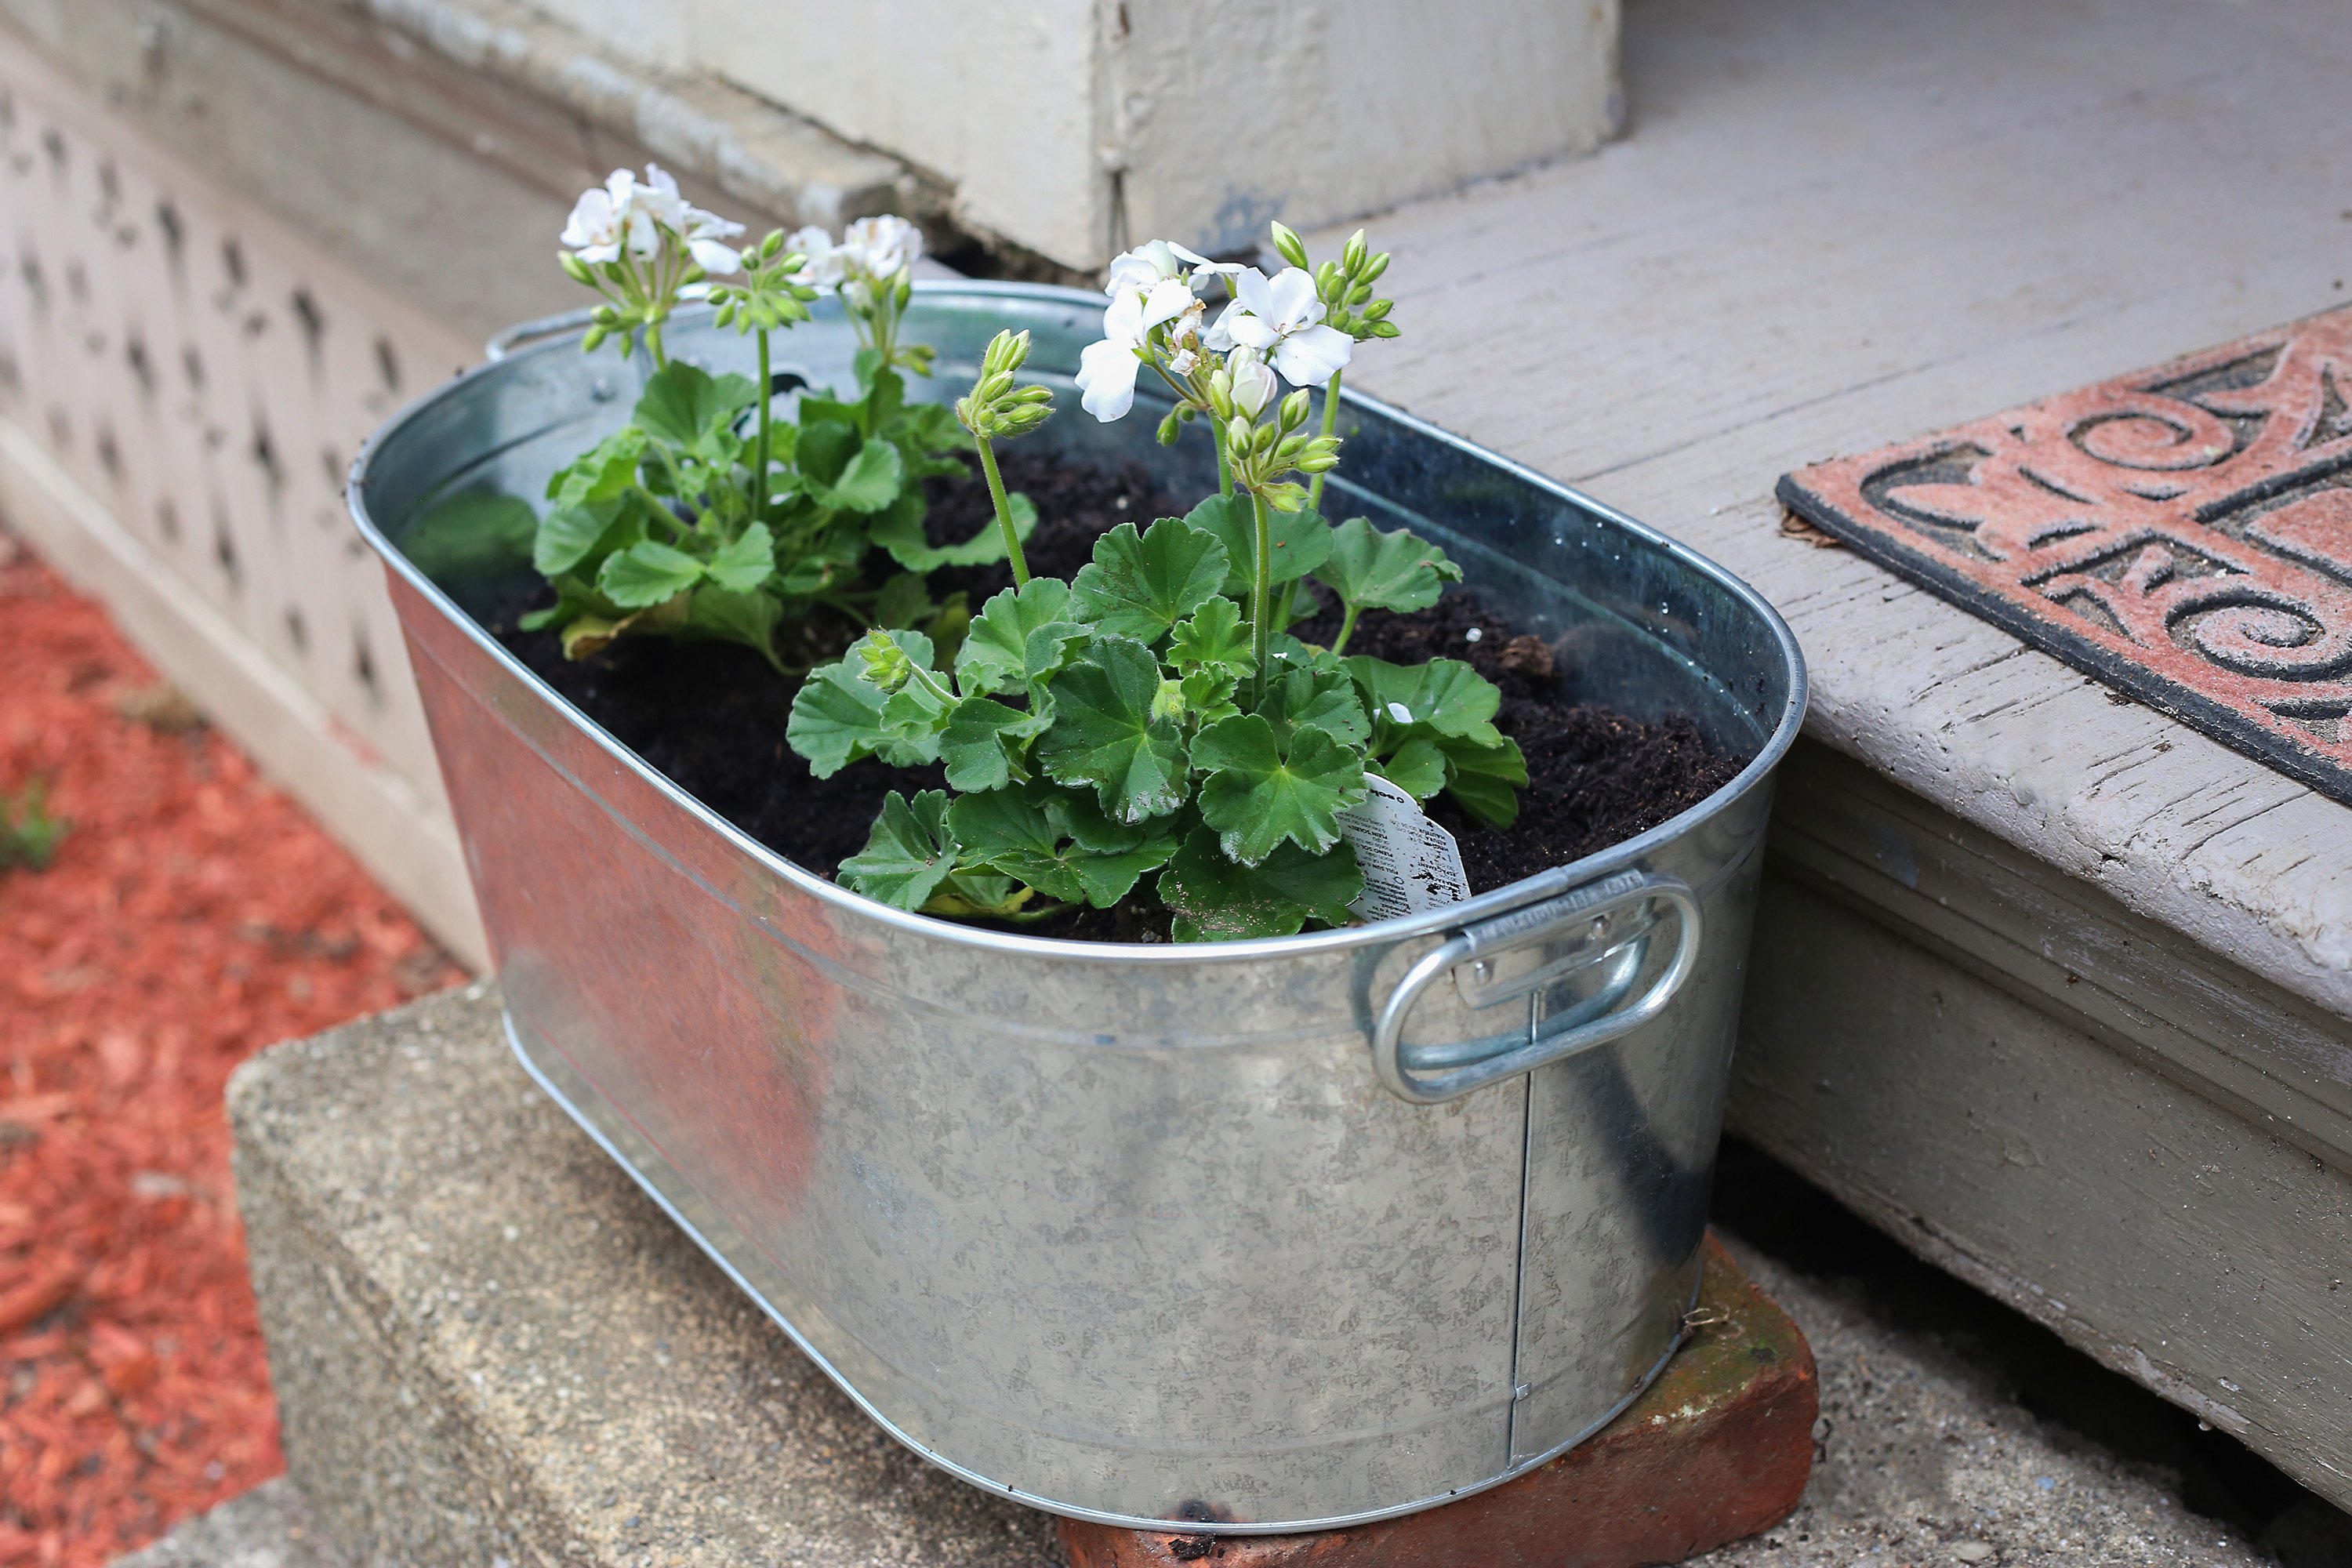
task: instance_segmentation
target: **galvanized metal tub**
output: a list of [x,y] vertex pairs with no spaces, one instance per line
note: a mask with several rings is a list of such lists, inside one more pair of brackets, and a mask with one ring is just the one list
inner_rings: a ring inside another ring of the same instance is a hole
[[[1795,735],[1805,700],[1800,651],[1773,610],[1721,569],[1619,514],[1368,399],[1347,399],[1348,454],[1329,508],[1440,539],[1491,605],[1565,646],[1572,690],[1646,718],[1681,711],[1748,764],[1703,805],[1611,850],[1431,915],[1283,940],[1197,946],[1108,946],[1000,934],[889,910],[783,860],[698,805],[534,678],[472,618],[530,569],[509,552],[441,552],[432,577],[403,553],[403,540],[437,501],[482,487],[535,499],[551,470],[625,418],[641,371],[559,338],[469,372],[393,420],[356,464],[349,498],[361,531],[385,557],[499,967],[514,1047],[539,1081],[889,1433],[969,1481],[1076,1518],[1243,1532],[1335,1526],[1415,1510],[1497,1483],[1596,1431],[1672,1354],[1694,1291],[1774,767]],[[1009,324],[1036,334],[1031,367],[1061,387],[1100,321],[1098,297],[1022,285],[926,286],[908,329],[941,350],[936,394],[968,379],[988,336]],[[1151,444],[1156,407],[1105,427],[1074,412],[1038,436],[1082,458],[1144,460],[1181,494],[1206,489],[1207,454]],[[849,382],[850,334],[830,313],[782,338],[782,361],[819,385]],[[669,332],[674,353],[746,369],[744,341],[688,319]]]

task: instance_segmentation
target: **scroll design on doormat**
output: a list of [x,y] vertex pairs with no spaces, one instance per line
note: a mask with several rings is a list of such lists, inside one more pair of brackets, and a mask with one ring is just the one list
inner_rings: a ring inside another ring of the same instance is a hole
[[2352,310],[2347,308],[1887,449],[1806,468],[1781,479],[1779,497],[1789,509],[1856,549],[2095,676],[2337,799],[2352,804]]

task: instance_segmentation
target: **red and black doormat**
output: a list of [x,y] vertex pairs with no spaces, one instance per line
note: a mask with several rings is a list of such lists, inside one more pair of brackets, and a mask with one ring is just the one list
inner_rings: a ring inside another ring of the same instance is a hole
[[2352,804],[2352,308],[2342,310],[1862,457],[1824,463],[1783,477],[1778,491],[1786,507],[1855,549],[2098,678],[2336,799]]

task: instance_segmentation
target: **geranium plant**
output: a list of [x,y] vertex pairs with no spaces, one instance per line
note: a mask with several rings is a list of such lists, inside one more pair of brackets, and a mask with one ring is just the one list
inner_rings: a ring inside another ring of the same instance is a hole
[[[1335,395],[1358,342],[1396,334],[1370,286],[1388,263],[1354,237],[1339,261],[1310,271],[1297,237],[1276,226],[1276,249],[1294,264],[1272,278],[1158,241],[1118,258],[1110,273],[1103,341],[1085,350],[1076,379],[1085,410],[1105,422],[1126,416],[1147,372],[1174,398],[1159,437],[1172,445],[1189,423],[1204,424],[1216,444],[1220,489],[1182,516],[1112,528],[1070,582],[1026,574],[1009,503],[996,509],[1015,584],[989,600],[944,665],[934,640],[913,629],[877,628],[809,679],[794,701],[787,737],[820,778],[866,756],[900,767],[942,765],[947,789],[888,795],[866,849],[838,868],[843,882],[889,905],[932,914],[1033,921],[1080,903],[1106,909],[1148,891],[1171,911],[1179,941],[1276,935],[1347,921],[1364,884],[1342,822],[1380,775],[1418,802],[1448,791],[1471,814],[1507,825],[1527,776],[1518,746],[1494,726],[1500,692],[1464,663],[1445,658],[1410,668],[1344,651],[1362,612],[1425,609],[1461,573],[1434,543],[1356,518],[1333,527],[1313,505],[1339,456]],[[1047,391],[1018,383],[1029,340],[1008,331],[991,344],[973,390],[956,408],[992,477],[992,442],[1034,429],[1051,412]],[[1290,635],[1309,578],[1339,600],[1342,626],[1328,647]],[[1213,322],[1202,290],[1221,279],[1231,300]],[[1326,395],[1318,429],[1309,387]]]
[[[650,164],[642,181],[625,169],[582,195],[562,235],[566,273],[602,296],[583,342],[591,353],[611,340],[624,357],[643,351],[656,363],[628,423],[551,477],[534,542],[533,564],[552,584],[557,602],[524,618],[523,629],[558,629],[567,657],[583,658],[625,635],[719,637],[749,645],[787,674],[841,644],[840,626],[958,627],[967,616],[960,595],[934,604],[925,580],[933,570],[1000,559],[1004,541],[992,526],[964,543],[934,547],[924,533],[924,479],[963,472],[961,431],[945,405],[908,398],[903,373],[928,376],[932,351],[900,335],[922,237],[913,225],[892,216],[858,220],[837,243],[822,228],[774,233],[740,251],[730,242],[742,227],[686,203],[670,175]],[[833,291],[859,335],[854,399],[803,392],[792,419],[776,417],[771,337],[808,318],[810,301]],[[719,324],[757,336],[758,379],[709,372],[665,353],[664,325],[693,292],[706,295]],[[1019,534],[1034,522],[1025,500],[1006,498]]]

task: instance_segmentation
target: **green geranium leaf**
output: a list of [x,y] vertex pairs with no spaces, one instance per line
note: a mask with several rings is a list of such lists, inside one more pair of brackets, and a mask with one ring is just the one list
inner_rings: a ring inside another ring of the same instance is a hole
[[[919,489],[910,484],[891,506],[877,517],[868,532],[873,541],[889,552],[898,563],[908,571],[927,574],[946,567],[969,567],[985,564],[1005,558],[1002,530],[992,519],[962,543],[937,547],[928,543],[923,526],[925,503]],[[1035,507],[1025,495],[1015,492],[1008,495],[1008,507],[1013,515],[1016,535],[1024,542],[1034,533],[1037,520]]]
[[882,433],[900,447],[911,478],[969,476],[970,438],[961,429],[950,407],[944,404],[913,403],[893,415],[880,428]]
[[635,423],[656,440],[713,456],[718,449],[714,437],[729,433],[736,417],[758,400],[758,388],[751,379],[731,373],[715,377],[683,360],[675,360],[650,377],[634,413]]
[[689,553],[654,541],[641,541],[606,557],[597,575],[597,589],[614,605],[626,608],[641,608],[661,603],[694,585],[704,578],[704,564]]
[[810,497],[824,506],[863,514],[881,511],[898,498],[903,479],[903,461],[895,444],[877,438],[865,441],[848,459],[835,479],[827,483],[810,482],[803,475]]
[[795,696],[787,726],[787,741],[809,763],[814,777],[826,778],[850,763],[873,754],[894,766],[916,766],[938,761],[946,707],[907,672],[913,650],[919,650],[919,662],[927,667],[931,645],[919,632],[868,633],[840,661],[814,671]]
[[708,584],[694,594],[689,608],[688,626],[703,635],[747,644],[774,662],[772,633],[782,614],[782,605],[772,595],[763,591],[737,592]]
[[646,451],[646,435],[634,424],[613,434],[551,476],[546,495],[561,510],[609,500],[627,491],[635,481],[638,465]]
[[1174,811],[1184,800],[1188,783],[1181,727],[1154,710],[1161,679],[1159,663],[1144,644],[1124,637],[1100,636],[1089,641],[1070,666],[1053,678],[1047,689],[1055,710],[1052,724],[1036,743],[1036,755],[1051,777],[1066,784],[1092,784],[1105,814],[1122,823],[1133,824]]
[[[1502,739],[1492,722],[1500,704],[1500,691],[1464,661],[1440,658],[1417,667],[1402,667],[1365,656],[1355,656],[1342,661],[1359,687],[1383,739],[1396,728],[1420,724],[1437,735],[1467,739],[1489,746]],[[1375,750],[1388,750],[1380,738],[1375,740]]]
[[1254,672],[1251,629],[1244,621],[1240,605],[1222,596],[1208,600],[1188,619],[1175,627],[1169,652],[1170,661],[1184,675],[1205,668],[1221,668],[1241,677]]
[[1360,517],[1349,520],[1331,531],[1328,559],[1320,563],[1314,575],[1354,607],[1405,611],[1426,608],[1437,603],[1446,583],[1461,581],[1463,571],[1436,546],[1404,530],[1383,533]]
[[999,789],[1011,783],[1027,741],[1045,729],[1052,714],[1024,711],[986,697],[967,697],[948,711],[941,735],[940,756],[950,787],[964,793]]
[[866,540],[862,524],[851,519],[824,529],[804,543],[796,557],[787,559],[780,570],[773,587],[787,597],[805,597],[848,581],[866,554]]
[[984,695],[1016,687],[1031,687],[1062,668],[1071,650],[1094,634],[1077,617],[1069,586],[1058,579],[1036,577],[1018,589],[1005,589],[992,595],[971,623],[955,661],[959,686],[964,693]]
[[1164,864],[1177,846],[1173,833],[1127,829],[1115,847],[1091,847],[1074,839],[1065,816],[1054,808],[1063,791],[1008,788],[961,796],[950,808],[950,824],[963,847],[966,864],[984,866],[1015,879],[1052,899],[1108,908],[1128,895],[1140,877]]
[[1285,740],[1263,716],[1251,714],[1223,720],[1202,730],[1191,746],[1193,765],[1207,773],[1198,791],[1202,819],[1218,831],[1223,854],[1247,867],[1264,863],[1277,846],[1287,841],[1318,855],[1339,842],[1338,813],[1365,797],[1364,766],[1359,752],[1319,728],[1298,726]]
[[643,505],[635,495],[625,491],[614,497],[554,507],[538,522],[531,551],[533,566],[544,576],[554,578],[584,564],[593,572],[612,552],[626,548],[646,537]]
[[766,524],[753,521],[739,538],[718,552],[708,565],[710,579],[731,593],[747,594],[762,586],[774,570],[774,541]]
[[519,628],[529,632],[549,627],[562,627],[584,616],[593,616],[610,621],[619,619],[625,613],[597,593],[592,584],[576,575],[566,574],[552,581],[558,597],[555,605],[526,614],[518,620]]
[[1426,801],[1445,786],[1448,774],[1447,758],[1435,741],[1425,737],[1408,740],[1391,756],[1378,763],[1377,772],[1417,800]]
[[876,624],[886,628],[908,629],[931,614],[935,606],[930,597],[925,577],[908,571],[894,574],[884,583],[877,594],[873,616]]
[[1312,663],[1303,668],[1285,667],[1269,681],[1265,696],[1256,710],[1272,724],[1278,737],[1286,739],[1293,730],[1303,727],[1321,729],[1350,749],[1362,746],[1373,730],[1360,700],[1356,686],[1346,671]]
[[1181,678],[1179,689],[1183,705],[1200,723],[1209,723],[1239,714],[1241,710],[1234,700],[1241,678],[1229,668],[1220,666],[1208,666],[1194,670]]
[[[1246,600],[1254,579],[1256,544],[1255,510],[1247,496],[1238,493],[1207,499],[1193,509],[1185,521],[1213,533],[1228,552],[1228,574],[1223,592],[1236,599]],[[1272,582],[1276,587],[1307,575],[1323,563],[1330,547],[1332,530],[1318,513],[1308,510],[1271,513],[1269,528]]]
[[794,458],[804,486],[813,491],[830,485],[839,479],[855,455],[862,449],[864,436],[849,418],[829,416],[821,404],[804,398],[801,405],[801,422]]
[[1524,757],[1516,740],[1499,736],[1490,744],[1462,737],[1439,737],[1434,743],[1447,761],[1447,792],[1469,812],[1498,826],[1510,826],[1520,810],[1517,790],[1526,785],[1528,778]]
[[1295,934],[1310,920],[1338,927],[1350,920],[1349,904],[1362,892],[1363,879],[1351,849],[1343,843],[1319,857],[1284,843],[1257,868],[1238,866],[1223,854],[1215,831],[1204,826],[1194,829],[1170,860],[1158,883],[1159,898],[1175,915],[1173,935],[1181,942],[1239,940]]
[[922,907],[919,912],[958,918],[1008,918],[1031,901],[1037,890],[1022,885],[1017,879],[987,872],[960,870],[947,879]]
[[1228,570],[1223,549],[1212,534],[1180,519],[1162,518],[1139,536],[1132,523],[1123,523],[1103,534],[1095,546],[1092,563],[1079,571],[1072,582],[1076,603],[1103,632],[1150,645],[1160,641],[1177,624],[1216,597]]
[[890,791],[874,825],[866,848],[839,864],[838,879],[857,892],[894,907],[912,911],[921,908],[955,868],[959,847],[946,820],[949,796],[943,791],[921,791],[911,803],[897,791]]

